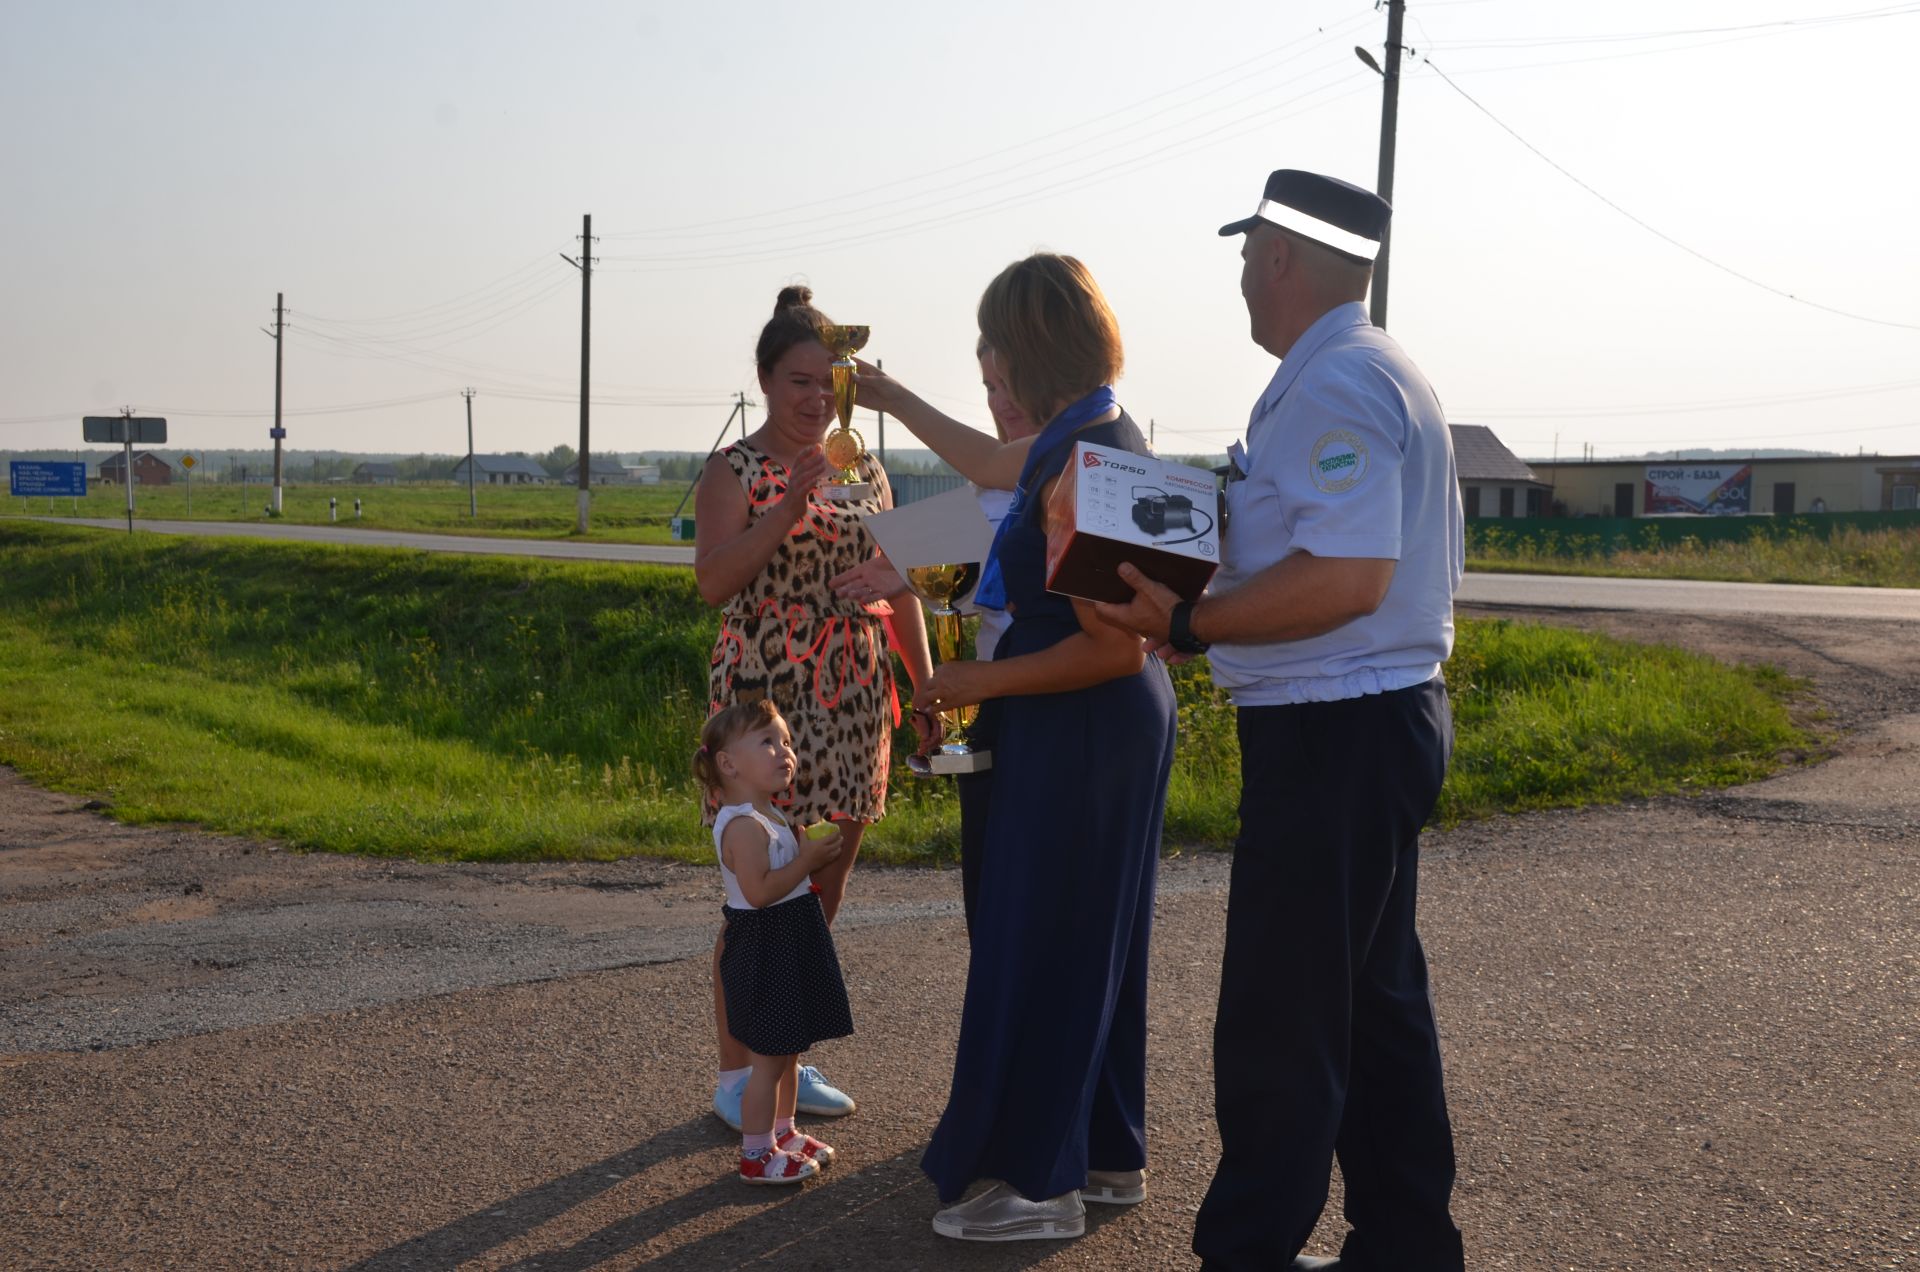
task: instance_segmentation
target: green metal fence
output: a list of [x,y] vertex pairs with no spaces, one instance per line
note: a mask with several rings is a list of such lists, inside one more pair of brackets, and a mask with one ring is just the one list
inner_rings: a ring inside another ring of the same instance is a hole
[[1468,555],[1487,548],[1528,549],[1541,554],[1573,556],[1675,546],[1690,540],[1698,543],[1806,536],[1827,539],[1836,529],[1881,530],[1911,530],[1920,534],[1920,510],[1762,516],[1685,516],[1638,518],[1470,518],[1465,525]]

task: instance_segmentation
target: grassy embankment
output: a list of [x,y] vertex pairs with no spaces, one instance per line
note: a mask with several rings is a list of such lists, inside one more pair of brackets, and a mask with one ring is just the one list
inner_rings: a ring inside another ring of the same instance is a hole
[[[688,752],[706,704],[705,669],[716,618],[698,600],[686,569],[466,558],[386,550],[132,536],[18,523],[0,526],[0,759],[46,786],[103,796],[128,821],[189,821],[319,849],[450,858],[608,857],[637,852],[703,859],[709,854],[686,773]],[[1795,689],[1777,674],[1726,668],[1693,655],[1551,628],[1487,621],[1465,624],[1449,673],[1460,737],[1441,819],[1692,789],[1755,778],[1804,741],[1783,705]],[[1238,776],[1232,716],[1196,662],[1178,670],[1182,736],[1170,800],[1169,843],[1211,848],[1231,841]],[[950,783],[896,776],[889,817],[868,838],[872,856],[897,862],[945,858],[955,852],[957,811]]]
[[[338,499],[338,524],[349,527],[526,538],[570,538],[576,521],[577,488],[557,486],[476,487],[477,516],[471,516],[465,484],[423,483],[391,486],[336,484],[284,486],[282,520],[300,524],[327,524],[330,519],[329,498]],[[670,543],[669,519],[687,490],[684,482],[650,486],[595,486],[587,540],[655,544]],[[271,488],[257,480],[244,485],[195,481],[189,517],[186,484],[135,488],[135,520],[264,521]],[[16,516],[124,518],[124,489],[89,481],[89,492],[83,499],[6,497],[0,511]],[[353,499],[362,499],[362,516],[356,521],[353,515]],[[688,499],[683,513],[692,515],[692,499]]]
[[1708,539],[1690,536],[1664,543],[1655,526],[1643,525],[1631,545],[1615,545],[1594,534],[1531,534],[1523,524],[1510,527],[1469,522],[1467,544],[1468,570],[1747,582],[1920,588],[1920,527],[1865,529],[1841,525],[1822,536],[1792,525],[1780,529],[1768,519],[1754,519],[1745,537]]

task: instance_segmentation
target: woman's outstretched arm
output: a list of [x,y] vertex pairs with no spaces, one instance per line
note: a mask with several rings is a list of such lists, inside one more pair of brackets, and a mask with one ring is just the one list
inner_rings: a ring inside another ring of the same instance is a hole
[[941,459],[974,484],[988,489],[1016,489],[1032,438],[1003,443],[991,435],[964,424],[940,412],[883,371],[863,361],[858,361],[858,402],[862,406],[894,416]]

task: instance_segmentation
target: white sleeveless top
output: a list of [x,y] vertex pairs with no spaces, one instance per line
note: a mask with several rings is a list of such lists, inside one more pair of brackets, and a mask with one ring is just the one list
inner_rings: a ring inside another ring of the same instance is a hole
[[[713,827],[713,840],[724,883],[728,907],[745,910],[757,908],[745,899],[736,876],[727,866],[721,851],[722,835],[729,823],[737,817],[745,816],[759,823],[768,833],[769,868],[777,870],[794,861],[798,854],[798,846],[792,829],[785,821],[767,817],[754,808],[750,802],[721,807],[717,814]],[[775,905],[805,894],[810,890],[810,879],[803,876],[792,890]]]

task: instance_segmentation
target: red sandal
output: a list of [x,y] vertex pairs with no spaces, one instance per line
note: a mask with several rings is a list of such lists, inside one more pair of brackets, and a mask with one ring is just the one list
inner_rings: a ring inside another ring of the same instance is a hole
[[835,1157],[835,1151],[831,1146],[795,1129],[776,1141],[778,1148],[790,1154],[800,1155],[815,1162],[822,1168],[831,1166]]
[[820,1166],[805,1154],[791,1153],[778,1149],[768,1149],[756,1156],[743,1155],[740,1160],[739,1175],[742,1182],[753,1185],[780,1185],[800,1183],[818,1171]]

